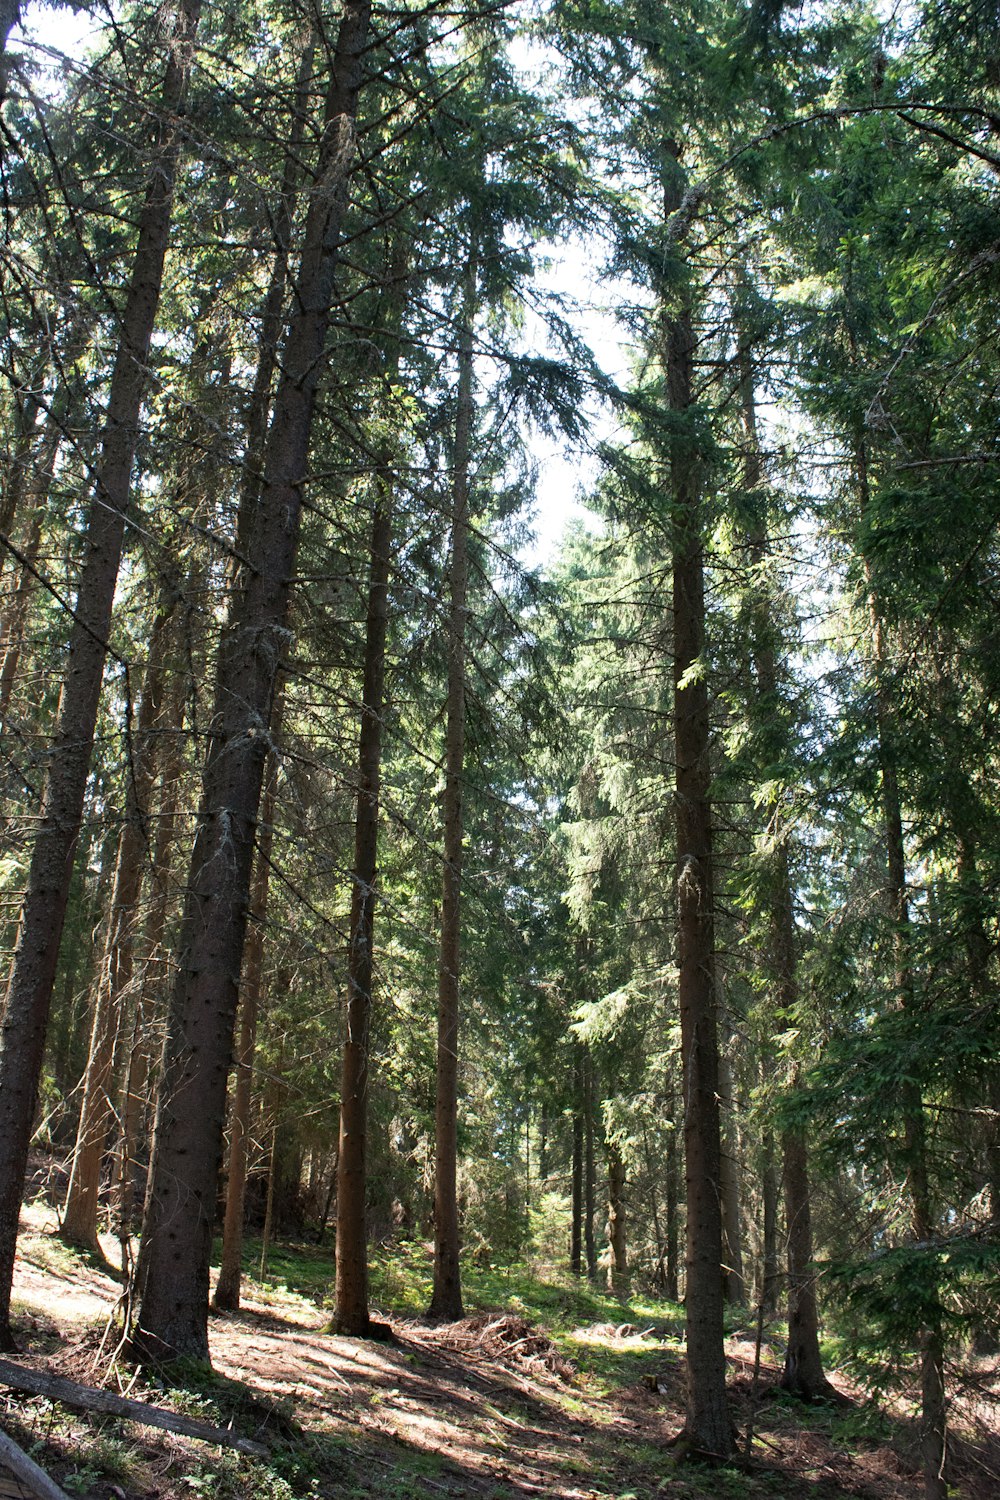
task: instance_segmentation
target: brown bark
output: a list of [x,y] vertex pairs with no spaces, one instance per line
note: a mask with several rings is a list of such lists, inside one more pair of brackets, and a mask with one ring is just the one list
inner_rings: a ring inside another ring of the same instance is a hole
[[[273,750],[269,755],[265,788],[261,804],[257,851],[251,897],[252,920],[245,943],[241,982],[240,1029],[236,1063],[236,1076],[230,1120],[230,1143],[220,1272],[214,1295],[214,1305],[218,1310],[237,1311],[240,1303],[243,1235],[252,1095],[252,1083],[258,1016],[263,984],[264,945],[279,764],[278,757]],[[280,701],[275,711],[273,737],[280,737],[281,709]]]
[[[723,1218],[723,1249],[724,1253],[723,1274],[725,1299],[730,1306],[742,1306],[746,1299],[743,1259],[739,1171],[739,1140],[734,1108],[732,1076],[727,1054],[724,1049],[720,1054],[720,1105],[724,1113],[720,1163]],[[727,1023],[727,1045],[729,1028]]]
[[573,1275],[581,1276],[583,1267],[583,1208],[584,1138],[584,1076],[582,1051],[577,1047],[574,1059],[573,1078],[573,1133],[571,1179],[571,1209],[570,1268]]
[[7,993],[0,1048],[0,1345],[10,1348],[9,1301],[20,1204],[50,1005],[92,750],[114,596],[122,550],[148,353],[159,301],[181,139],[178,117],[183,108],[200,0],[179,0],[174,34],[160,100],[160,132],[140,223],[96,473],[96,486],[87,525],[86,553],[79,580],[69,652],[21,916],[17,946]]
[[773,1316],[777,1307],[778,1283],[779,1272],[777,1246],[778,1186],[775,1158],[775,1145],[773,1133],[769,1128],[764,1135],[761,1177],[762,1239],[761,1276],[758,1301],[766,1316]]
[[0,104],[7,97],[8,64],[7,45],[10,32],[18,22],[20,15],[20,0],[0,0]]
[[461,921],[466,683],[466,635],[468,614],[469,468],[473,412],[473,322],[477,291],[476,251],[472,245],[467,268],[458,361],[458,380],[452,487],[451,545],[450,550],[445,784],[443,798],[444,848],[438,990],[435,1133],[434,1250],[433,1291],[428,1316],[453,1322],[463,1317],[457,1189],[458,1058],[460,1011]]
[[[781,1385],[807,1401],[831,1398],[836,1394],[825,1375],[819,1343],[819,1323],[811,1223],[811,1196],[806,1139],[803,1133],[787,1127],[781,1134],[782,1166],[786,1231],[788,1303],[788,1337]],[[786,848],[782,844],[776,852],[772,875],[771,942],[778,1013],[786,1025],[797,1015],[798,999],[793,908]],[[764,654],[759,660],[758,681],[765,682],[768,668],[773,672],[773,659]],[[793,1091],[797,1085],[797,1072],[793,1072],[789,1085]]]
[[275,685],[288,635],[287,625],[313,417],[333,297],[333,281],[354,143],[354,123],[370,19],[369,0],[349,0],[342,19],[332,68],[320,155],[306,221],[294,303],[268,437],[257,522],[253,529],[252,564],[242,575],[220,646],[215,705],[203,781],[203,795],[188,884],[157,1111],[150,1185],[136,1281],[139,1309],[131,1340],[136,1355],[155,1361],[184,1355],[206,1361],[209,1262],[256,823]]
[[126,1002],[133,975],[134,931],[148,846],[149,803],[154,780],[157,743],[156,728],[163,709],[165,646],[177,596],[172,582],[165,579],[151,632],[136,734],[131,746],[124,826],[119,839],[103,952],[98,972],[87,1067],[84,1079],[80,1116],[60,1234],[67,1241],[98,1254],[98,1207],[101,1166],[114,1113],[112,1078]]
[[31,518],[23,546],[23,557],[14,594],[4,614],[2,632],[2,667],[0,671],[0,725],[6,720],[21,658],[25,625],[35,584],[34,569],[37,565],[49,493],[61,436],[61,429],[54,421],[44,441],[37,474],[30,488],[33,502]]
[[[366,1198],[367,1180],[368,1051],[374,971],[374,941],[386,651],[389,611],[393,513],[393,482],[386,454],[375,479],[369,557],[369,582],[358,757],[358,785],[348,962],[347,1014],[342,1061],[340,1128],[336,1170],[337,1200],[334,1331],[343,1334],[363,1335],[369,1331]],[[394,344],[386,382],[391,395],[391,380],[398,368],[399,344]],[[393,323],[399,318],[403,269],[399,265]]]
[[[19,519],[22,507],[22,497],[28,488],[37,423],[41,412],[41,404],[34,390],[22,388],[15,391],[16,414],[16,432],[12,453],[3,477],[3,487],[0,496],[0,538],[9,538]],[[6,557],[0,553],[0,578],[6,566]],[[2,9],[4,0],[0,0],[0,30],[2,30]],[[35,372],[38,379],[44,377],[44,368]],[[35,381],[31,380],[28,385],[34,385]]]
[[626,1171],[620,1148],[615,1142],[608,1143],[608,1234],[610,1254],[607,1282],[607,1289],[620,1298],[627,1298],[628,1290],[627,1233],[627,1210],[625,1197]]
[[[269,760],[261,812],[254,880],[250,898],[253,915],[243,956],[239,1037],[236,1056],[236,1078],[230,1122],[230,1144],[221,1264],[213,1302],[217,1309],[234,1311],[239,1309],[252,1082],[258,1014],[262,984],[264,948],[263,939],[269,881],[278,762],[272,751]],[[252,551],[263,475],[263,463],[285,293],[289,274],[288,259],[300,172],[299,161],[308,104],[307,92],[313,68],[315,34],[311,28],[301,53],[297,76],[295,112],[274,223],[275,257],[261,316],[260,349],[246,422],[246,451],[235,551],[237,560]],[[280,702],[272,732],[274,739],[280,737]]]
[[[781,1137],[783,1191],[785,1200],[788,1303],[788,1332],[782,1386],[808,1402],[836,1396],[824,1373],[819,1342],[818,1308],[811,1224],[811,1196],[806,1138],[801,1133],[786,1128]],[[766,914],[775,1009],[783,1026],[795,1025],[798,1009],[797,959],[787,836],[781,829],[768,872]],[[761,720],[774,710],[779,684],[772,622],[767,594],[755,595],[751,616],[752,656],[756,711]],[[751,350],[742,338],[738,350],[741,402],[745,444],[744,482],[748,494],[757,491],[762,478]],[[775,1256],[776,1212],[773,1176],[773,1143],[768,1135],[771,1179],[764,1182],[764,1264],[761,1306],[766,1310],[769,1296],[773,1301],[776,1284]],[[750,527],[747,542],[751,563],[758,570],[764,565],[769,547],[763,516]],[[795,1088],[798,1074],[793,1070],[788,1086]]]
[[[671,1127],[667,1136],[665,1171],[666,1205],[664,1287],[667,1297],[674,1302],[679,1302],[679,1195],[678,1144],[677,1130]],[[669,1103],[669,1121],[672,1127],[676,1124],[676,1103],[672,1093]]]
[[122,1124],[116,1168],[119,1228],[123,1237],[131,1234],[145,1195],[148,1150],[146,1145],[152,1106],[148,1094],[154,1054],[163,1049],[153,1044],[164,1009],[163,1000],[166,960],[163,940],[172,903],[179,814],[184,776],[183,740],[183,692],[178,680],[162,722],[176,726],[173,732],[165,732],[159,753],[161,763],[160,786],[151,863],[149,900],[141,942],[142,958],[131,1010],[130,1037],[121,1072]]
[[589,1050],[586,1046],[584,1053],[584,1245],[588,1279],[595,1283],[599,1274],[594,1224],[595,1216],[596,1181],[594,1139],[594,1088],[593,1065]]
[[[670,481],[673,525],[673,574],[676,882],[678,982],[683,1077],[686,1198],[687,1203],[686,1296],[687,1394],[685,1436],[687,1450],[712,1458],[726,1457],[733,1451],[733,1431],[726,1400],[723,1313],[718,1025],[715,990],[714,896],[708,689],[705,673],[705,608],[702,503],[694,438],[679,434],[672,442]],[[692,410],[695,338],[690,303],[663,315],[664,359],[670,410],[682,417]],[[678,166],[676,181],[666,190],[667,217],[681,202],[682,179]]]

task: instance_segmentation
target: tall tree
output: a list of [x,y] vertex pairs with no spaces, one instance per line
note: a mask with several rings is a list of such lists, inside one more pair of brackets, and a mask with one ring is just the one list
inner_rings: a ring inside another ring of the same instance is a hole
[[9,1303],[21,1195],[34,1116],[49,1011],[94,738],[115,591],[124,540],[142,401],[147,384],[147,361],[158,307],[170,226],[174,185],[184,136],[183,115],[201,0],[179,0],[167,38],[168,62],[156,109],[156,137],[125,303],[87,529],[85,559],[78,583],[68,659],[20,921],[16,953],[7,989],[0,1053],[0,1346],[10,1348]]
[[211,731],[164,1056],[146,1213],[135,1281],[137,1313],[131,1341],[138,1356],[156,1361],[185,1354],[206,1361],[209,1262],[256,823],[276,680],[284,655],[313,419],[333,299],[333,281],[354,153],[354,126],[370,23],[369,0],[351,0],[343,13],[332,63],[315,177],[294,284],[295,298],[282,353],[281,370],[265,453],[264,470],[248,566],[242,570],[220,647]]
[[461,904],[464,827],[463,812],[466,700],[466,635],[468,608],[470,451],[474,407],[473,384],[473,318],[477,301],[477,245],[468,246],[460,330],[455,428],[451,483],[451,518],[448,577],[447,676],[444,795],[442,806],[444,837],[439,967],[435,1122],[434,1277],[430,1316],[453,1321],[463,1316],[460,1275],[457,1182],[458,1047],[459,1043],[461,955]]

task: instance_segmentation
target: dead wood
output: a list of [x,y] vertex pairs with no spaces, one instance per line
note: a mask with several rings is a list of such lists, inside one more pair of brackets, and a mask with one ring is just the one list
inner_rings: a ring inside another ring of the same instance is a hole
[[0,1382],[12,1389],[46,1397],[74,1409],[105,1413],[200,1440],[234,1448],[245,1455],[265,1457],[269,1451],[264,1445],[239,1435],[230,1429],[220,1427],[147,1403],[119,1396],[107,1391],[83,1385],[65,1378],[19,1365],[0,1358]]
[[4,1431],[0,1428],[0,1463],[8,1469],[24,1487],[40,1500],[68,1500],[66,1493]]

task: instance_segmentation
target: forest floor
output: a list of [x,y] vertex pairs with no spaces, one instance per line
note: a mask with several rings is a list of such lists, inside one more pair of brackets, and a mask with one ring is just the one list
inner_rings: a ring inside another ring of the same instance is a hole
[[[567,1278],[532,1280],[525,1271],[480,1271],[470,1274],[470,1315],[458,1325],[433,1327],[412,1315],[424,1291],[425,1248],[377,1264],[373,1281],[379,1312],[393,1327],[390,1343],[335,1338],[325,1332],[331,1251],[313,1246],[277,1247],[264,1280],[247,1277],[241,1313],[211,1318],[212,1371],[180,1371],[169,1389],[108,1360],[114,1345],[105,1335],[122,1287],[114,1276],[55,1239],[52,1211],[39,1204],[26,1210],[15,1293],[16,1323],[24,1364],[137,1396],[239,1430],[269,1445],[268,1459],[251,1458],[115,1418],[73,1414],[45,1399],[0,1390],[0,1422],[70,1494],[90,1500],[298,1500],[377,1496],[395,1500],[435,1500],[441,1496],[509,1500],[538,1495],[558,1500],[695,1500],[710,1497],[885,1500],[919,1495],[912,1425],[901,1412],[867,1402],[835,1375],[850,1405],[807,1408],[776,1393],[778,1343],[765,1342],[753,1424],[756,1437],[752,1464],[713,1470],[676,1466],[668,1443],[682,1425],[681,1310],[669,1304],[619,1303]],[[1000,1452],[981,1434],[961,1445],[958,1496],[981,1500],[1000,1495]],[[736,1329],[727,1346],[734,1414],[744,1433],[752,1399],[755,1344],[752,1334]],[[0,1468],[0,1498],[26,1494]]]

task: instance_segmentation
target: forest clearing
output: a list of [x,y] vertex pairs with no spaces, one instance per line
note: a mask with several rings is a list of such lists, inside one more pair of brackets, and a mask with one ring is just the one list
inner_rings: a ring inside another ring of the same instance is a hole
[[0,0],[0,942],[0,1457],[33,1494],[296,1500],[318,1495],[791,1496],[997,1500],[1000,1291],[1000,0],[7,0]]

